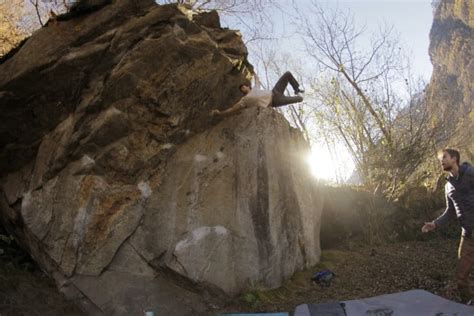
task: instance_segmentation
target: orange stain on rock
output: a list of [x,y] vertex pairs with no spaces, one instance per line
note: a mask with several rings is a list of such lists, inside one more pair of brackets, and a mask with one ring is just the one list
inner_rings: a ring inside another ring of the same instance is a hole
[[93,248],[99,248],[102,243],[107,240],[117,225],[121,220],[125,220],[125,216],[124,212],[128,206],[136,202],[141,196],[140,192],[136,189],[131,187],[129,190],[115,191],[109,191],[109,188],[103,191],[97,186],[101,183],[92,176],[86,176],[81,184],[79,196],[80,202],[83,206],[89,204],[92,209],[90,212],[91,219],[88,223],[84,240],[85,246],[90,249]]

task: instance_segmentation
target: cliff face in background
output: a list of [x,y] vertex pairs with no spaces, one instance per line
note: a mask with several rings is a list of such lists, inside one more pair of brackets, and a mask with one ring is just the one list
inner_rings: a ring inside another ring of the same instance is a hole
[[0,173],[1,179],[0,220],[30,252],[39,265],[55,279],[60,289],[90,314],[138,315],[145,309],[153,309],[164,315],[206,315],[217,300],[208,293],[236,294],[256,284],[269,288],[277,287],[296,271],[319,262],[319,234],[322,202],[304,162],[309,149],[299,132],[293,129],[283,117],[272,109],[249,109],[227,119],[212,119],[207,115],[212,108],[226,108],[238,99],[238,87],[248,76],[247,52],[238,32],[220,28],[217,13],[194,16],[192,20],[175,6],[156,6],[153,1],[118,0],[97,11],[51,23],[38,31],[13,55],[0,64],[0,136]]
[[[383,238],[409,240],[421,238],[420,223],[437,217],[445,208],[444,188],[445,177],[437,159],[437,150],[446,147],[458,148],[461,152],[461,160],[474,163],[474,57],[474,1],[466,0],[441,0],[435,12],[431,31],[429,52],[433,66],[433,73],[426,91],[426,103],[428,107],[430,127],[436,127],[434,145],[401,188],[395,205],[379,203],[376,196],[370,198],[350,190],[338,189],[332,190],[324,189],[326,195],[321,236],[324,245],[338,242],[345,237],[350,238],[367,235],[370,230],[379,231],[385,226],[389,228],[383,232]],[[360,221],[364,217],[378,220],[375,226],[370,220]],[[338,195],[351,198],[341,200]],[[362,201],[362,207],[357,206]]]
[[429,107],[434,119],[444,122],[444,126],[439,132],[438,139],[440,146],[450,146],[459,148],[462,152],[463,159],[473,161],[474,157],[474,122],[473,100],[474,95],[474,2],[467,0],[442,0],[435,11],[434,19],[430,35],[430,46],[429,51],[433,67],[433,74],[427,90],[427,99]]
[[434,205],[443,209],[445,201],[443,195],[445,177],[437,159],[437,150],[447,147],[460,149],[461,155],[461,160],[474,163],[474,108],[473,100],[474,94],[474,63],[473,59],[474,45],[474,2],[462,0],[441,0],[434,13],[433,22],[430,34],[430,41],[429,52],[433,66],[433,73],[426,90],[426,102],[428,109],[430,126],[434,132],[433,148],[411,176],[409,180],[410,184],[403,199],[403,204],[409,208],[417,209],[424,208],[427,212],[431,212]]

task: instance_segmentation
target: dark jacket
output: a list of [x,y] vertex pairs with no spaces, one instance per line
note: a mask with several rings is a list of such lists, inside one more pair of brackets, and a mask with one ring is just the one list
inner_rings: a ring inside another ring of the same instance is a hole
[[437,226],[442,226],[448,222],[448,220],[456,215],[462,228],[462,236],[467,237],[471,237],[474,227],[474,167],[467,163],[463,163],[460,167],[458,177],[448,176],[445,188],[446,201],[447,205],[446,209],[442,215],[434,221]]

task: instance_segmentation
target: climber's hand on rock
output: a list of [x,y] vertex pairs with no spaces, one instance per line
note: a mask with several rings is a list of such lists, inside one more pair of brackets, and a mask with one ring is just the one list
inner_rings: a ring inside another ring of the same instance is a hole
[[435,229],[436,228],[436,224],[433,222],[425,222],[424,226],[422,228],[422,232],[425,233],[426,233]]
[[221,114],[221,112],[217,109],[215,109],[210,112],[210,116],[217,116]]

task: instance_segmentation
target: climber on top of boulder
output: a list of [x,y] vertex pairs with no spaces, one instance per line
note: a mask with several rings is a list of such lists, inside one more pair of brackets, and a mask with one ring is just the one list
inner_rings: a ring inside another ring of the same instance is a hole
[[[303,102],[303,97],[299,94],[305,92],[299,88],[299,84],[292,74],[287,70],[280,78],[275,85],[272,90],[267,90],[261,89],[261,85],[258,77],[255,73],[255,90],[248,83],[240,85],[239,89],[244,95],[238,102],[231,107],[223,111],[220,111],[216,109],[212,110],[210,114],[211,116],[232,114],[244,108],[255,106],[266,107],[277,107],[294,103]],[[296,95],[294,96],[286,96],[284,92],[289,83],[292,87]]]

